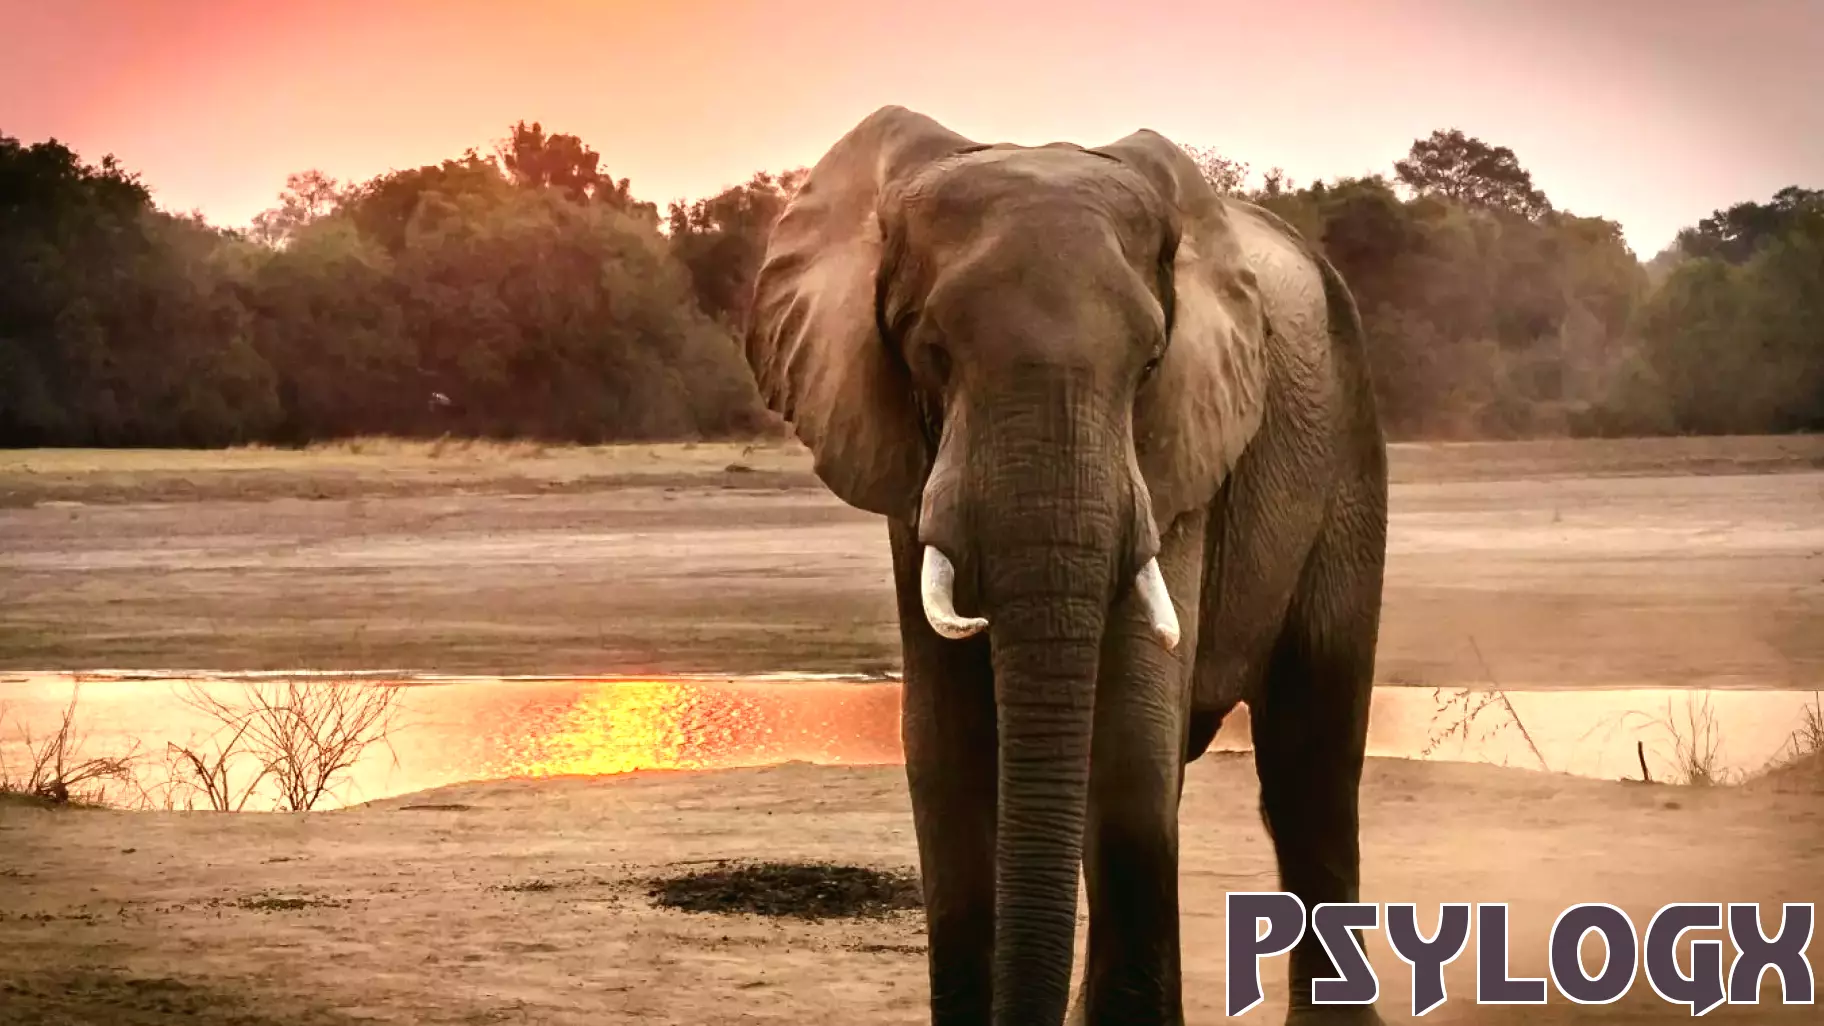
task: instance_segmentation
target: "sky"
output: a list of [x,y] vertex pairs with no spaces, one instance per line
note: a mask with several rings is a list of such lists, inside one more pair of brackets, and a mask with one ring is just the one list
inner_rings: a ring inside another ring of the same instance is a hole
[[580,136],[640,198],[660,203],[705,197],[761,171],[811,164],[849,127],[883,104],[907,105],[979,141],[1099,144],[1144,127],[1264,169],[1279,165],[1297,182],[1390,170],[1415,139],[1452,126],[1513,151],[1558,208],[1616,219],[1643,260],[1665,246],[1679,228],[1740,200],[1764,200],[1784,185],[1824,185],[1824,0],[1164,0],[919,0],[311,0],[0,0],[0,132],[31,142],[55,136],[90,161],[111,152],[142,177],[162,206],[238,226],[274,203],[288,173],[313,167],[350,181],[490,148],[520,118]]

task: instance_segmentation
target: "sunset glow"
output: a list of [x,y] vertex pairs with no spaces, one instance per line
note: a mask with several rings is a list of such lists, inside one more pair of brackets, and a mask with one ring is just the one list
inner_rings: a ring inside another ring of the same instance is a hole
[[314,167],[354,181],[492,146],[518,118],[582,136],[639,197],[659,203],[707,195],[754,173],[813,162],[839,134],[882,103],[906,104],[981,140],[1101,142],[1147,126],[1264,169],[1279,165],[1298,181],[1388,170],[1413,139],[1452,125],[1514,150],[1557,206],[1619,220],[1643,259],[1710,210],[1824,174],[1824,116],[1811,98],[1824,94],[1824,22],[1813,3],[1476,3],[1410,0],[1372,4],[1317,0],[1293,8],[1223,2],[1201,5],[1196,13],[1103,2],[986,4],[938,0],[912,8],[820,0],[633,2],[629,0],[389,0],[288,5],[246,0],[170,4],[124,0],[0,1],[0,129],[28,141],[57,136],[91,160],[111,152],[142,175],[162,205],[239,226],[272,203],[287,173]]
[[656,679],[612,681],[586,686],[554,707],[506,709],[512,693],[501,693],[497,721],[509,725],[514,735],[500,739],[499,765],[491,766],[489,775],[534,777],[613,774],[644,770],[706,770],[800,761],[821,764],[881,764],[901,761],[898,688],[798,682],[785,686],[733,681],[723,684]]

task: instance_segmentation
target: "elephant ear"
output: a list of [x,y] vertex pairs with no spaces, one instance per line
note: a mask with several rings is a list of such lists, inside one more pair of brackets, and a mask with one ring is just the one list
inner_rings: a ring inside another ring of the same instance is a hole
[[1157,132],[1140,131],[1093,152],[1116,160],[1145,176],[1176,218],[1177,244],[1170,256],[1173,299],[1170,341],[1163,358],[1136,401],[1134,425],[1136,457],[1150,496],[1153,515],[1162,533],[1180,513],[1209,503],[1262,423],[1267,383],[1266,324],[1255,277],[1238,242],[1225,201],[1210,186],[1188,154]]
[[914,518],[931,456],[905,369],[880,336],[876,311],[876,279],[882,262],[881,196],[888,187],[937,158],[980,147],[929,118],[891,105],[875,112],[842,137],[810,172],[772,230],[754,293],[744,351],[766,405],[787,420],[813,454],[815,474],[844,502],[864,510],[909,521]]

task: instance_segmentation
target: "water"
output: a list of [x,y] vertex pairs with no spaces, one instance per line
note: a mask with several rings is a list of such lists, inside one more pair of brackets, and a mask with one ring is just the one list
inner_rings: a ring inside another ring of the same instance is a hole
[[[345,689],[371,683],[396,689],[399,719],[388,745],[367,749],[322,809],[471,780],[661,770],[703,770],[801,761],[829,765],[889,765],[901,762],[897,681],[788,673],[751,677],[507,677],[406,676],[389,670],[365,673],[175,674],[128,672],[0,675],[0,757],[16,777],[24,765],[23,731],[39,739],[54,731],[75,685],[81,684],[76,723],[83,757],[112,756],[139,744],[138,781],[164,803],[158,784],[169,777],[168,742],[206,751],[217,724],[184,699],[199,694],[238,704],[249,687],[279,688],[289,680]],[[1794,732],[1821,700],[1816,692],[1635,689],[1494,692],[1384,686],[1375,691],[1368,744],[1370,756],[1482,762],[1609,779],[1640,778],[1642,753],[1654,780],[1683,782],[1692,751],[1724,779],[1758,772],[1790,751]],[[1226,722],[1213,747],[1234,752],[1248,750],[1247,710],[1243,706]],[[271,809],[276,795],[264,786],[245,805],[250,810]],[[252,761],[235,768],[240,781],[251,779]]]

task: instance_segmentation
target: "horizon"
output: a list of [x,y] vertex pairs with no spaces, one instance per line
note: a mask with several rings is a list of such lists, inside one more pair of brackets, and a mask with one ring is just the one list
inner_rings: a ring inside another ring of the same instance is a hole
[[[1413,141],[1450,127],[1512,150],[1558,209],[1616,220],[1639,260],[1651,259],[1683,228],[1737,202],[1765,200],[1782,187],[1824,182],[1824,116],[1802,98],[1824,93],[1824,68],[1801,57],[1824,48],[1824,20],[1790,0],[1759,0],[1721,12],[1691,1],[1657,4],[1628,0],[1585,11],[1565,0],[1467,10],[1440,0],[1397,0],[1370,14],[1331,0],[1305,4],[1317,27],[1227,2],[1189,17],[1139,11],[1121,17],[1099,0],[1079,0],[1066,17],[1046,13],[1043,52],[1024,41],[1037,6],[1020,2],[985,13],[945,0],[908,22],[819,0],[796,0],[759,12],[729,0],[696,0],[657,10],[620,2],[543,2],[512,9],[471,0],[372,4],[327,0],[303,21],[247,0],[177,8],[78,0],[49,9],[20,0],[0,0],[0,18],[21,28],[0,45],[0,129],[29,143],[55,137],[92,164],[110,153],[142,179],[162,208],[238,228],[275,204],[287,174],[315,168],[347,184],[489,148],[519,119],[578,137],[602,154],[602,170],[658,206],[709,197],[760,172],[813,164],[841,134],[882,104],[905,105],[983,142],[1100,144],[1144,127],[1250,165],[1250,185],[1276,165],[1298,183],[1377,173],[1388,175]],[[1212,53],[1209,41],[1246,40],[1228,55]],[[34,88],[55,80],[84,82],[81,88]]]

